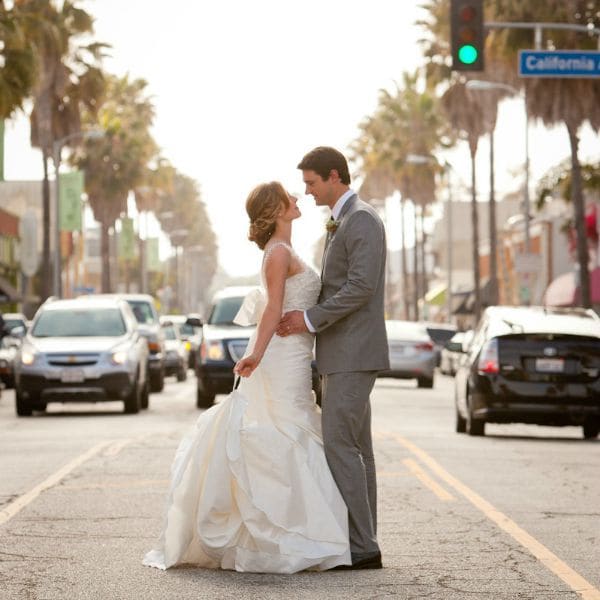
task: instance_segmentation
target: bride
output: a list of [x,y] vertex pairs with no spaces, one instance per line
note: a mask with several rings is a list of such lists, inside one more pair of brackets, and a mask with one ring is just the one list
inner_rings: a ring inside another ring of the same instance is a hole
[[298,257],[290,245],[292,222],[300,216],[296,198],[290,196],[278,181],[257,186],[248,197],[246,207],[250,220],[250,239],[264,250],[262,270],[263,288],[247,296],[236,318],[239,324],[259,323],[244,357],[233,369],[242,378],[239,387],[224,400],[201,415],[192,431],[181,442],[174,459],[162,533],[158,547],[144,556],[144,565],[165,569],[180,564],[253,572],[292,573],[306,569],[324,570],[351,563],[347,509],[329,470],[323,449],[320,411],[314,401],[311,388],[312,333],[282,337],[273,335],[283,313],[295,309],[303,310],[315,305],[320,289],[320,277]]

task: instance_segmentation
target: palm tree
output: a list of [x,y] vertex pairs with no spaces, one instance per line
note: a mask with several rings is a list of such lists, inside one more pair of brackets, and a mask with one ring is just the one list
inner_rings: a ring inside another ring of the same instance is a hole
[[[380,92],[379,104],[375,113],[360,125],[361,134],[353,145],[354,155],[360,159],[366,182],[374,180],[383,192],[400,191],[404,211],[406,199],[410,198],[415,206],[419,205],[423,215],[426,205],[434,201],[436,165],[434,159],[421,165],[410,164],[407,158],[411,153],[430,157],[435,149],[445,144],[446,131],[433,94],[419,91],[419,74],[404,73],[401,82],[393,93],[384,90]],[[421,277],[419,277],[417,235],[416,233],[414,251],[414,280],[412,288],[414,318],[418,320],[419,279],[426,282],[425,263],[421,258]],[[405,248],[403,234],[402,259],[404,281],[407,282]],[[424,244],[424,232],[421,230],[421,243]],[[424,256],[423,245],[420,253]]]
[[37,68],[37,76],[33,90],[33,107],[30,118],[31,126],[31,142],[34,147],[39,147],[42,153],[43,171],[42,199],[43,205],[43,251],[42,280],[45,286],[43,296],[49,295],[50,267],[50,193],[48,177],[48,159],[53,155],[54,141],[81,131],[80,111],[83,103],[92,112],[99,102],[103,89],[103,75],[98,65],[104,45],[96,43],[75,46],[81,35],[93,33],[93,19],[87,12],[76,6],[76,0],[65,0],[60,9],[48,0],[22,0],[17,5],[22,16],[28,41],[34,51]]
[[87,140],[73,152],[71,163],[86,172],[85,187],[94,216],[101,226],[102,282],[102,292],[111,291],[109,252],[109,233],[115,222],[126,209],[127,195],[143,183],[148,165],[157,156],[157,147],[150,133],[154,115],[154,107],[146,94],[147,83],[140,79],[130,81],[128,76],[121,77],[109,76],[107,80],[106,98],[95,115],[87,110],[84,114],[84,125],[104,130],[105,134],[101,140]]
[[4,1],[0,0],[0,39],[3,43],[0,49],[0,119],[9,118],[16,110],[21,108],[23,102],[30,94],[35,81],[36,73],[35,53],[28,41],[24,18],[17,4],[10,10],[6,10]]
[[[584,307],[591,307],[591,294],[589,272],[589,257],[585,233],[585,211],[582,187],[582,178],[578,152],[580,127],[587,121],[596,131],[600,130],[600,79],[556,78],[528,78],[512,83],[524,86],[525,90],[527,110],[530,116],[541,119],[544,124],[551,126],[562,123],[566,126],[571,152],[571,167],[572,177],[571,196],[574,208],[574,217],[577,236],[577,254],[581,291],[581,302]],[[495,16],[500,14],[505,21],[528,21],[531,14],[536,14],[536,21],[543,22],[569,23],[599,27],[600,19],[596,4],[581,0],[547,0],[542,3],[531,0],[495,0],[490,4]],[[494,55],[516,73],[517,55],[519,49],[534,47],[533,34],[531,30],[504,29],[491,32],[487,46]],[[545,33],[544,47],[549,50],[560,49],[596,49],[597,41],[592,35],[568,30],[550,30]]]
[[[476,201],[476,182],[475,159],[479,138],[487,132],[490,136],[490,192],[489,215],[490,259],[490,300],[495,303],[498,298],[497,238],[493,161],[493,134],[496,122],[498,101],[507,93],[500,90],[491,90],[483,94],[470,93],[464,85],[469,77],[452,71],[450,64],[450,24],[449,20],[450,4],[448,0],[428,0],[422,5],[426,12],[426,17],[416,23],[423,28],[426,37],[420,40],[423,49],[425,60],[424,70],[428,87],[433,90],[443,90],[442,101],[448,115],[450,123],[463,139],[468,141],[471,158],[471,188],[472,204],[471,217],[473,232],[472,248],[474,276],[475,316],[478,320],[481,309],[481,292],[480,287],[478,212]],[[475,73],[476,78],[495,82],[506,80],[506,67],[505,62],[486,54],[486,70],[482,73]]]

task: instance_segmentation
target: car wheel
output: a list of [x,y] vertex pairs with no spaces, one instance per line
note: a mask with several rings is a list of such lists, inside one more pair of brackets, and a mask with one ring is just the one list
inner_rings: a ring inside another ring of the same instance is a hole
[[139,412],[141,405],[141,392],[139,382],[136,381],[129,395],[125,398],[124,403],[124,412],[127,414],[135,414]]
[[147,378],[142,389],[141,398],[141,408],[146,410],[149,406],[149,391],[150,393],[148,380]]
[[165,376],[164,369],[161,369],[159,373],[152,373],[150,377],[150,391],[154,393],[158,393],[163,391],[164,387],[164,382]]
[[23,399],[22,394],[17,389],[15,395],[15,400],[16,414],[21,417],[26,416],[31,416],[33,411],[32,406],[27,401]]
[[593,439],[597,438],[600,432],[600,425],[599,421],[591,419],[585,419],[583,426],[583,433],[584,439]]
[[458,407],[455,403],[455,431],[458,433],[466,433],[467,422],[465,418],[463,418],[459,411]]
[[422,388],[429,389],[433,388],[434,384],[434,379],[432,376],[431,378],[425,377],[418,377],[417,380],[418,388]]
[[207,408],[211,407],[214,403],[215,398],[215,394],[208,392],[200,386],[202,385],[198,381],[197,390],[197,395],[196,404],[197,408]]
[[177,380],[178,382],[182,382],[186,380],[187,378],[187,370],[185,366],[186,365],[182,365],[178,371],[177,374]]
[[485,421],[482,419],[478,419],[474,418],[471,405],[470,399],[468,396],[467,401],[467,411],[466,428],[466,432],[471,436],[485,436]]

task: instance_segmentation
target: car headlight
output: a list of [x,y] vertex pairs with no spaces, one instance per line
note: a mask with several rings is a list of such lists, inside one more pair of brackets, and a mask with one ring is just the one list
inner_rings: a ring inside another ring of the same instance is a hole
[[34,352],[30,351],[24,351],[21,355],[21,360],[22,364],[27,365],[32,365],[35,361],[36,355]]
[[113,363],[121,365],[125,363],[127,360],[127,353],[124,351],[117,351],[112,354],[111,359]]
[[225,352],[223,346],[221,342],[216,340],[205,342],[205,356],[208,360],[212,360],[216,361],[225,359]]

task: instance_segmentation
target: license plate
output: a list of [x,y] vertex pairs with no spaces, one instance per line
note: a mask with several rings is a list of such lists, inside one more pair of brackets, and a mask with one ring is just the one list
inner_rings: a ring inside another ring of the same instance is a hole
[[564,370],[564,359],[558,358],[537,358],[535,362],[535,367],[537,372],[552,373],[562,373]]
[[85,379],[84,371],[81,369],[69,368],[71,369],[63,369],[61,373],[61,381],[65,383],[76,383],[83,382]]

